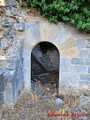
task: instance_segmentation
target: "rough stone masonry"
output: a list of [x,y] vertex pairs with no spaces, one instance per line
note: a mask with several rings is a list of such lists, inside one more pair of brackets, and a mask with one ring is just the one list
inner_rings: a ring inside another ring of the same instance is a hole
[[16,102],[19,97],[21,90],[26,89],[24,90],[30,91],[31,89],[31,53],[33,48],[39,43],[45,41],[50,42],[56,46],[60,54],[59,67],[59,93],[62,93],[62,91],[68,92],[66,93],[73,94],[78,88],[89,89],[90,89],[90,34],[86,35],[85,33],[81,33],[77,31],[71,26],[66,25],[62,23],[58,23],[57,25],[49,23],[44,18],[38,17],[31,17],[27,10],[26,11],[18,9],[16,0],[6,0],[6,6],[8,7],[0,7],[0,104],[4,103],[8,105],[12,105]]

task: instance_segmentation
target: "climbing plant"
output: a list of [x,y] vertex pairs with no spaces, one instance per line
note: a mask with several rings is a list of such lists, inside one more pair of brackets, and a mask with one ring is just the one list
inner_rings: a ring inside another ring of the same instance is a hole
[[41,12],[42,15],[47,17],[49,21],[54,23],[63,22],[67,23],[68,22],[76,26],[78,29],[82,31],[85,30],[86,32],[90,32],[90,0],[25,0],[28,4],[30,6],[34,8],[35,8],[39,9],[38,8],[42,11]]

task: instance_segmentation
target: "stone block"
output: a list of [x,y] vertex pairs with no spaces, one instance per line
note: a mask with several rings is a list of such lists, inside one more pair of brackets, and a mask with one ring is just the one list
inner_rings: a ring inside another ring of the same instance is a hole
[[41,40],[39,41],[49,41],[49,37],[51,25],[49,22],[41,22],[40,25],[40,34]]
[[88,50],[80,49],[79,52],[79,56],[82,57],[86,58],[87,57],[88,59],[90,52],[90,50]]
[[88,73],[88,67],[87,66],[83,66],[79,65],[81,66],[79,66],[75,65],[71,66],[71,70],[70,68],[71,72],[76,73]]
[[79,56],[79,52],[77,47],[75,47],[65,50],[60,51],[61,55],[61,57],[78,57]]
[[68,39],[67,39],[62,43],[59,45],[59,50],[61,51],[62,50],[66,50],[71,48],[76,47],[76,45],[75,41],[73,37],[72,37]]
[[63,44],[63,42],[68,40],[72,38],[72,36],[62,25],[60,28],[60,31],[58,35],[54,41],[53,42],[57,47],[58,45],[58,49],[61,45],[62,42]]
[[69,72],[70,71],[71,59],[69,58],[61,58],[60,61],[60,71],[63,72]]
[[88,58],[89,59],[85,59],[85,65],[86,65],[90,66],[90,59]]
[[76,41],[78,48],[86,48],[87,44],[87,42],[85,38],[80,38],[76,40]]
[[38,41],[40,40],[40,27],[38,22],[33,24],[29,27],[30,32],[31,32],[34,39]]
[[5,84],[4,93],[4,102],[8,105],[12,105],[14,100],[13,99],[13,93],[14,93],[13,89],[12,82],[7,82],[6,86]]
[[55,24],[51,24],[49,37],[49,40],[52,41],[57,37],[60,32],[60,30],[59,26],[58,26]]
[[90,75],[88,74],[80,74],[80,79],[83,80],[90,81]]
[[3,75],[6,82],[11,81],[12,82],[13,81],[15,76],[14,77],[15,71],[13,70],[6,70]]
[[57,97],[55,101],[54,102],[54,104],[57,106],[59,106],[65,103],[64,102],[62,99],[58,98]]
[[77,86],[80,79],[80,77],[78,73],[74,74],[73,72],[69,73],[71,72],[64,73],[66,72],[61,72],[60,77],[60,87],[64,86],[68,86],[66,87],[71,86]]
[[16,0],[6,0],[6,5],[12,7],[16,6]]
[[72,58],[71,61],[72,64],[80,65],[84,65],[84,59],[80,58]]
[[24,31],[25,29],[25,23],[24,22],[20,22],[18,26],[18,31]]
[[90,89],[90,82],[88,81],[79,81],[79,86],[87,89]]

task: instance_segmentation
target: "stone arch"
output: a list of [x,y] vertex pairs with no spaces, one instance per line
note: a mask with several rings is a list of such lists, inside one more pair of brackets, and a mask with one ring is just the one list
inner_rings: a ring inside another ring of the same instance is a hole
[[50,89],[52,88],[54,89],[50,91],[58,92],[57,93],[58,96],[59,82],[59,68],[60,70],[59,66],[60,56],[58,48],[52,43],[47,41],[41,41],[43,42],[39,42],[36,46],[33,47],[31,54],[31,82],[34,84],[38,82],[36,81],[39,81],[41,85],[49,84],[50,85]]
[[[23,55],[24,61],[24,80],[25,90],[26,88],[28,92],[29,91],[31,90],[31,72],[30,74],[31,68],[31,53],[33,49],[38,43],[43,42],[49,42],[56,46],[59,52],[60,57],[59,64],[60,62],[59,66],[60,70],[59,71],[59,89],[60,87],[59,91],[61,91],[61,88],[65,80],[65,82],[67,82],[63,76],[66,76],[66,73],[70,72],[68,70],[68,65],[70,69],[71,62],[71,58],[74,57],[78,57],[78,50],[75,38],[73,38],[73,36],[63,27],[61,26],[63,25],[57,24],[59,25],[50,24],[47,22],[34,22],[32,23],[27,23],[27,26],[26,24],[27,29],[25,30],[24,37],[25,38],[24,43],[24,51]],[[66,63],[66,68],[63,66],[65,66]],[[69,60],[69,64],[68,62]],[[65,70],[63,69],[65,68]],[[28,27],[29,26],[31,27]]]

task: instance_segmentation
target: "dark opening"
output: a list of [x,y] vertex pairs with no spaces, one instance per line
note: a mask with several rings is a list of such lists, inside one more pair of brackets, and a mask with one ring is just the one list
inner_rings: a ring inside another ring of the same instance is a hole
[[31,56],[31,80],[32,80],[31,84],[32,90],[33,90],[37,93],[36,94],[41,96],[45,98],[50,98],[51,96],[51,95],[55,94],[57,97],[58,93],[59,77],[59,53],[57,48],[56,47],[56,46],[49,42],[41,42],[35,46],[32,51]]

